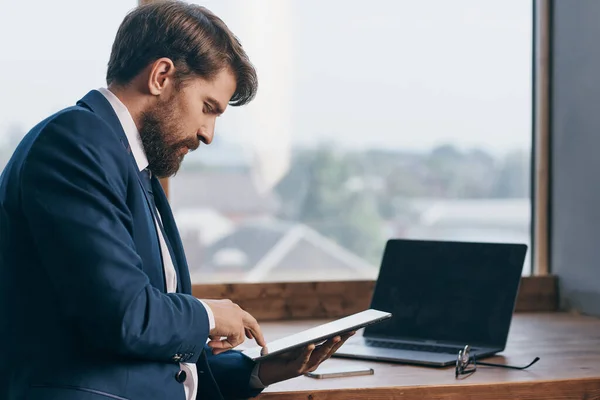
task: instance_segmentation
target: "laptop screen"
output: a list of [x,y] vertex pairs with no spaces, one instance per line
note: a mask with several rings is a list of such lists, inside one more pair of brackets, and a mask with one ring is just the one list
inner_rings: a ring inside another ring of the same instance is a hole
[[504,348],[507,338],[527,248],[521,244],[472,243],[400,240],[388,240],[383,258],[381,268],[371,304],[372,308],[393,313],[392,319],[365,329],[365,336],[443,341],[464,344]]

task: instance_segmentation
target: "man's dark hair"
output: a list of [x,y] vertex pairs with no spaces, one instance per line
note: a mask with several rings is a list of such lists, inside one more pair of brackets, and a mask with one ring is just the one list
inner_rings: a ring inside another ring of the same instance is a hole
[[239,106],[250,102],[256,94],[258,83],[256,72],[239,41],[220,18],[204,7],[177,1],[164,1],[140,6],[136,8],[127,15],[118,30],[111,52],[106,79],[108,84],[126,85],[146,67],[159,58],[166,57],[172,60],[176,68],[176,84],[184,83],[188,78],[199,77],[209,80],[225,68],[229,67],[236,79],[237,87],[230,101],[231,106]]

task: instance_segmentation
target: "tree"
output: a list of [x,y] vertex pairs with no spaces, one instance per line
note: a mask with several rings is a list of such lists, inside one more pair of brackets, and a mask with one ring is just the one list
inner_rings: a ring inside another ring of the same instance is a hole
[[521,198],[530,196],[530,160],[529,153],[524,151],[513,151],[506,155],[499,171],[495,183],[493,192],[495,197],[508,198]]
[[345,215],[340,220],[340,225],[337,231],[331,235],[336,238],[339,243],[372,263],[376,264],[380,261],[384,245],[384,240],[382,228],[382,222],[375,197],[367,192],[357,192],[349,195],[346,200],[344,206]]
[[381,255],[379,251],[382,242],[381,233],[382,223],[375,200],[369,191],[347,185],[351,178],[365,178],[357,175],[357,168],[346,155],[336,152],[332,146],[323,146],[315,150],[305,150],[295,155],[290,171],[276,188],[282,202],[282,217],[302,222],[335,241],[342,246],[368,260],[378,260]]

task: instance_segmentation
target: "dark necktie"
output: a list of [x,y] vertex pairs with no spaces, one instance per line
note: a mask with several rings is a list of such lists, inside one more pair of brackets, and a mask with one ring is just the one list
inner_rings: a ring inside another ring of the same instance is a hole
[[[157,212],[158,214],[158,209],[157,209],[154,197],[151,180],[151,173],[147,168],[141,171],[142,178],[142,182],[146,191],[148,195],[148,198],[151,204],[152,208],[152,213],[154,216]],[[159,224],[160,224],[160,219],[158,220]]]

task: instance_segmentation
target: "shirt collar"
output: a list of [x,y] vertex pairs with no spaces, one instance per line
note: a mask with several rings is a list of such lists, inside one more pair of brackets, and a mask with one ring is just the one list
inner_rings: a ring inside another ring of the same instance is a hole
[[98,91],[104,95],[114,110],[121,124],[128,141],[132,153],[136,162],[138,169],[141,171],[147,168],[149,164],[143,146],[140,134],[130,113],[126,106],[122,103],[116,95],[106,88],[99,88]]

